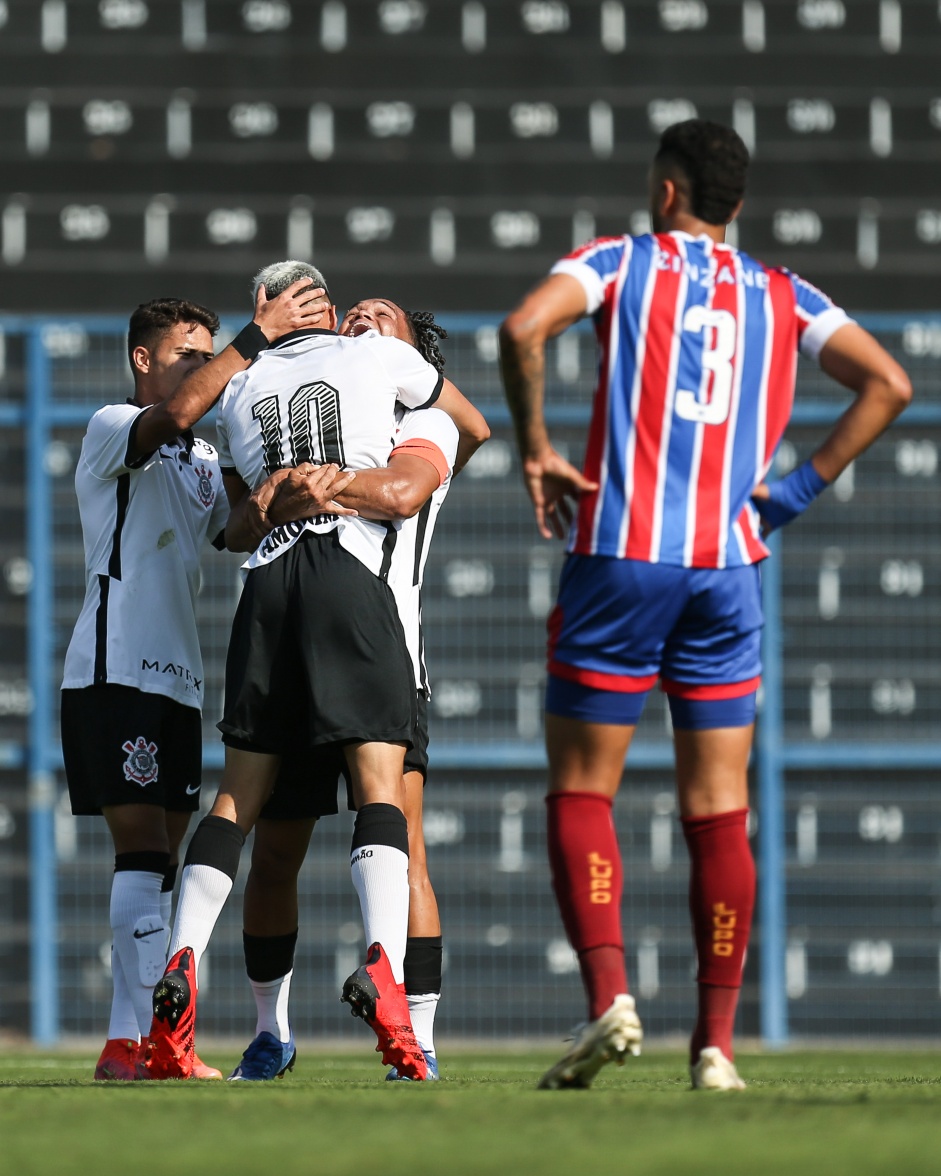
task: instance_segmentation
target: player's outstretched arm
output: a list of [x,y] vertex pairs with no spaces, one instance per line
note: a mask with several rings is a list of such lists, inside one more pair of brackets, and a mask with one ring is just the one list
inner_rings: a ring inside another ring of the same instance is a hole
[[451,417],[459,432],[459,442],[453,472],[455,476],[462,470],[470,458],[490,436],[490,428],[482,414],[457,388],[452,382],[445,378],[441,392],[435,406]]
[[[353,471],[341,471],[336,465],[313,466],[308,463],[305,467],[277,470],[253,492],[238,475],[224,475],[224,483],[231,509],[225,530],[226,549],[239,552],[253,551],[274,526],[322,514],[355,515],[356,510],[337,502],[334,495],[349,487],[356,475]],[[288,490],[287,484],[293,474],[295,478],[293,490],[281,501],[280,490]],[[301,468],[305,468],[306,474],[302,480],[298,472]]]
[[172,440],[199,420],[212,408],[233,376],[248,367],[252,360],[273,341],[294,330],[319,325],[329,304],[322,289],[312,287],[310,280],[306,278],[292,284],[278,297],[269,300],[262,285],[257,293],[253,319],[218,355],[187,376],[173,394],[141,415],[135,434],[134,456],[152,453],[161,445]]
[[830,434],[809,460],[779,481],[759,486],[752,495],[754,503],[768,530],[784,525],[803,511],[848,465],[871,445],[912,400],[912,388],[906,372],[871,335],[855,323],[848,323],[837,330],[820,351],[820,365],[828,375],[855,393],[854,401],[838,420]]
[[563,537],[572,514],[568,499],[576,499],[581,493],[597,489],[597,484],[589,481],[551,446],[544,415],[545,343],[584,316],[587,308],[585,291],[579,281],[567,274],[553,274],[537,286],[507,318],[500,328],[501,366],[507,400],[513,420],[527,490],[532,500],[538,529],[545,538]]

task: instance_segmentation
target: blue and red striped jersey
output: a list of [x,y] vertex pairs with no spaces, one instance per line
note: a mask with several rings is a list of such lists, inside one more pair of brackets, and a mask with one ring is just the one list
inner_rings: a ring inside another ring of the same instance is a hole
[[575,276],[584,287],[600,345],[601,359],[584,464],[584,475],[600,485],[597,491],[582,496],[567,547],[571,551],[692,567],[719,568],[753,564],[768,555],[749,496],[766,475],[792,410],[798,349],[815,360],[834,331],[850,319],[823,292],[784,268],[771,268],[730,246],[680,232],[594,239],[557,263],[551,272]]

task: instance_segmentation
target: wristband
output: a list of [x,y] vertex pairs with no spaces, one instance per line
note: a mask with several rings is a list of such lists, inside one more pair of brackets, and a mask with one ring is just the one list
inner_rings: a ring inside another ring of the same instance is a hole
[[255,322],[251,321],[237,334],[230,344],[240,355],[245,360],[254,360],[260,352],[269,346],[269,341],[262,330]]
[[768,485],[769,495],[767,499],[751,499],[762,520],[772,529],[786,525],[805,510],[829,484],[817,471],[809,459],[785,477]]

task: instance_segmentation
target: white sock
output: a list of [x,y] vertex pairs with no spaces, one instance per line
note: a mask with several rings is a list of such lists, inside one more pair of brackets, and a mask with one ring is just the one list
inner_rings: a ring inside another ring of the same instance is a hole
[[435,1053],[433,1033],[435,1016],[440,998],[440,993],[429,993],[427,994],[407,994],[407,1001],[416,1038],[426,1054],[435,1058]]
[[167,929],[167,941],[165,947],[165,951],[169,946],[169,941],[172,923],[171,919],[172,913],[172,891],[161,891],[160,898],[160,912]]
[[404,983],[404,956],[406,944],[409,903],[408,868],[408,854],[387,845],[364,845],[351,852],[351,870],[353,883],[360,901],[367,946],[379,941],[389,961],[396,984]]
[[112,945],[111,962],[113,985],[113,995],[107,1036],[108,1040],[117,1039],[128,1040],[139,1039],[139,1026],[136,1011],[128,988],[120,958]]
[[216,922],[233,887],[233,880],[224,872],[208,865],[196,864],[184,866],[175,922],[168,952],[170,958],[184,947],[192,948],[197,971],[197,986],[199,963],[207,947]]
[[[110,908],[110,917],[113,939],[113,953],[120,961],[119,973],[112,969],[116,979],[115,997],[126,995],[133,1009],[135,1029],[134,1033],[122,1032],[119,1036],[130,1037],[148,1034],[152,1018],[152,989],[164,971],[165,926],[160,909],[160,888],[163,876],[152,871],[117,871],[113,877]],[[112,1024],[127,1024],[127,1012],[117,1012],[112,1004]]]
[[266,1032],[274,1036],[282,1043],[287,1043],[290,1038],[290,1029],[288,1009],[291,983],[293,969],[284,976],[268,982],[249,981],[255,998],[257,1017],[255,1035]]

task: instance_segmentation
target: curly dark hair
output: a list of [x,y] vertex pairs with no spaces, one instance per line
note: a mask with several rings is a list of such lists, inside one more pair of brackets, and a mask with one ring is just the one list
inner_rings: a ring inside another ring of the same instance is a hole
[[160,298],[138,306],[130,317],[127,344],[129,362],[136,347],[141,346],[151,349],[177,323],[195,323],[205,327],[213,337],[219,329],[220,323],[218,316],[212,311],[189,300],[172,298]]
[[410,311],[402,308],[411,328],[416,348],[425,360],[442,373],[446,361],[437,344],[439,339],[447,339],[448,331],[435,322],[433,313],[426,311]]
[[669,126],[661,136],[653,164],[666,171],[677,168],[689,183],[691,211],[697,218],[714,225],[727,224],[744,195],[750,153],[741,138],[732,128],[703,119],[691,119]]

